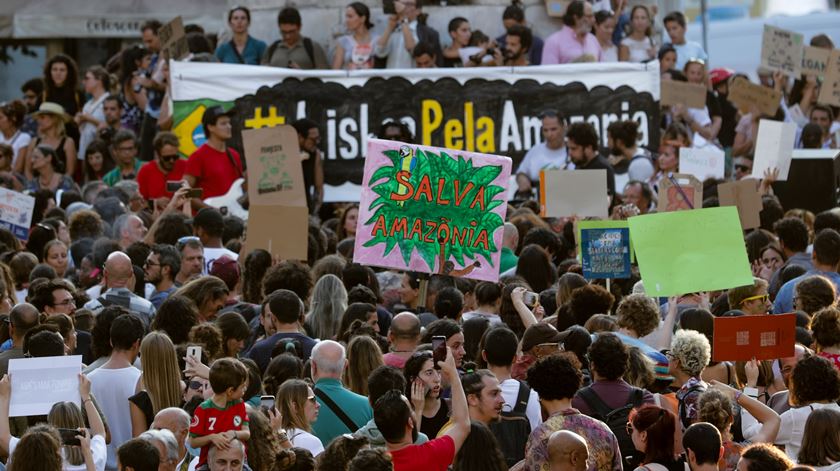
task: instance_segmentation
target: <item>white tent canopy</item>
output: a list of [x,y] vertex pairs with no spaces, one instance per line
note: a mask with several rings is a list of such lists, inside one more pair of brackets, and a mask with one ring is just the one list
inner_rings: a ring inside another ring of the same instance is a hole
[[139,37],[140,27],[147,20],[156,19],[164,23],[178,15],[182,16],[184,24],[195,23],[202,25],[208,32],[216,32],[224,28],[224,15],[228,8],[226,0],[204,0],[193,2],[183,2],[175,9],[172,0],[3,0],[0,4],[0,37],[27,38],[88,38],[93,37],[126,38]]

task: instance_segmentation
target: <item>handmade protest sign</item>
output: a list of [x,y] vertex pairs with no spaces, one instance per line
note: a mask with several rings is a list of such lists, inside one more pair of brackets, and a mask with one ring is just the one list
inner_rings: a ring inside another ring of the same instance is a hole
[[725,154],[723,151],[712,145],[701,148],[693,148],[683,147],[679,149],[679,170],[681,174],[689,174],[694,176],[701,182],[709,178],[724,179]]
[[9,407],[9,417],[41,415],[48,414],[55,403],[65,401],[75,402],[80,408],[79,379],[78,375],[81,371],[82,355],[69,356],[11,359],[8,364],[8,372],[11,379],[11,395]]
[[754,154],[755,156],[751,178],[762,179],[766,170],[779,169],[778,181],[787,181],[795,142],[797,127],[795,123],[761,119],[759,123]]
[[12,232],[16,238],[26,241],[28,237],[35,201],[33,197],[17,192],[0,187],[0,226]]
[[[627,220],[596,220],[579,220],[575,225],[575,236],[577,241],[581,241],[581,229],[618,229],[627,228],[629,231],[629,226]],[[631,262],[634,262],[633,243],[632,239],[629,240]],[[580,257],[580,246],[578,243],[577,252],[578,257]]]
[[355,243],[354,262],[362,264],[429,273],[439,273],[490,281],[498,280],[502,233],[507,204],[505,199],[511,168],[511,160],[505,157],[374,139],[369,142],[367,153]]
[[761,59],[761,66],[774,71],[779,71],[796,77],[800,77],[802,64],[803,50],[803,35],[798,33],[778,28],[765,24],[762,40]]
[[754,358],[758,360],[772,360],[794,356],[795,344],[796,314],[782,314],[776,315],[728,317],[714,317],[713,352],[713,360],[718,362],[725,361],[748,361]]
[[658,196],[658,210],[661,212],[685,210],[700,208],[702,205],[702,183],[692,175],[682,174],[668,175],[660,181]]
[[540,193],[541,217],[566,217],[574,215],[582,217],[594,217],[605,218],[609,217],[608,210],[609,203],[607,179],[607,172],[603,168],[593,170],[543,170],[540,174]]
[[818,99],[818,103],[834,106],[840,106],[840,49],[833,49],[826,64],[826,70],[824,79],[820,87],[820,92]]
[[759,182],[751,178],[744,178],[744,179],[732,182],[728,182],[718,185],[718,191],[719,201],[721,206],[737,206],[739,216],[741,223],[741,227],[746,230],[760,226],[760,212],[762,209],[762,203],[761,196],[758,191]]
[[584,277],[589,279],[602,278],[629,278],[631,267],[631,255],[629,227],[599,228],[593,228],[587,227],[586,221],[582,221],[579,225],[582,268]]
[[682,104],[689,108],[705,108],[707,91],[706,87],[702,85],[672,80],[665,80],[661,82],[661,105],[668,106],[678,104]]
[[183,23],[181,16],[178,16],[171,21],[160,28],[158,32],[162,50],[167,52],[169,58],[179,60],[189,55],[189,50]]
[[628,220],[633,245],[646,293],[652,296],[670,296],[702,291],[720,290],[754,283],[744,243],[740,222],[736,208],[732,206],[660,213],[633,217]]
[[249,211],[246,245],[246,253],[258,248],[268,251],[274,258],[296,260],[307,260],[309,212],[307,206],[288,206],[280,205],[250,204]]
[[818,76],[822,76],[825,71],[826,63],[828,62],[831,50],[812,46],[804,46],[801,70],[802,74],[809,74]]
[[752,106],[756,106],[762,114],[773,116],[779,107],[781,101],[782,93],[772,88],[752,83],[748,79],[741,77],[735,77],[732,82],[728,99],[737,106],[742,113],[747,113],[751,111]]

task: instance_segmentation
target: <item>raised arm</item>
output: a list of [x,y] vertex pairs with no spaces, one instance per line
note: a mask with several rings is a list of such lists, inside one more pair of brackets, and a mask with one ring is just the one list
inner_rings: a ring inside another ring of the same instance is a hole
[[447,346],[447,355],[446,360],[442,362],[438,362],[438,366],[440,366],[444,376],[451,386],[451,421],[454,425],[444,434],[449,436],[453,439],[455,447],[455,454],[457,454],[470,432],[470,422],[468,406],[465,394],[455,364],[451,349]]

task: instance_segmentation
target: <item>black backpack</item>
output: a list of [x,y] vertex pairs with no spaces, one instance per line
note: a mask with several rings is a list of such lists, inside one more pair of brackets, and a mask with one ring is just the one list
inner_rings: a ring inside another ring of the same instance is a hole
[[578,393],[590,408],[592,412],[592,417],[605,423],[616,437],[621,452],[624,469],[635,469],[641,461],[641,453],[636,450],[631,438],[627,433],[626,428],[631,410],[640,406],[644,398],[644,390],[633,387],[625,405],[616,409],[608,407],[591,387],[581,388]]
[[531,390],[524,382],[518,381],[519,389],[514,407],[510,412],[502,412],[499,421],[491,423],[489,428],[493,433],[506,460],[509,468],[525,458],[525,450],[531,430],[530,422],[526,414],[526,410]]

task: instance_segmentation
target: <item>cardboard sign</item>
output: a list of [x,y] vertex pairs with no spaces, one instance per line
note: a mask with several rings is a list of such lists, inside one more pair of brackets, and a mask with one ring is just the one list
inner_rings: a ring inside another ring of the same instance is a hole
[[659,212],[663,212],[684,210],[697,209],[702,207],[702,183],[692,175],[682,174],[672,174],[673,181],[667,176],[660,181],[657,207]]
[[733,207],[719,207],[684,211],[665,212],[634,217],[628,219],[633,246],[646,293],[652,296],[669,296],[696,292],[721,290],[753,284],[753,277],[747,255],[737,209]]
[[248,192],[250,204],[267,205],[275,204],[279,205],[305,207],[307,204],[301,162],[301,155],[297,133],[291,125],[282,125],[277,127],[244,130],[242,133],[244,144],[245,157],[248,163]]
[[663,80],[661,83],[661,94],[660,103],[664,106],[669,106],[677,104],[682,104],[689,108],[696,108],[703,109],[706,104],[707,89],[703,85],[673,80]]
[[293,206],[256,204],[250,203],[246,237],[246,253],[258,248],[268,251],[275,258],[286,260],[307,260],[308,234],[309,215],[307,206]]
[[778,315],[727,317],[714,317],[713,352],[713,360],[718,362],[725,361],[748,361],[754,358],[758,360],[772,360],[791,357],[795,354],[795,336],[796,318],[795,314],[782,314]]
[[798,78],[801,73],[803,50],[803,35],[798,33],[778,28],[765,24],[762,40],[761,59],[761,66],[769,70],[775,71],[779,71]]
[[159,29],[159,36],[162,50],[166,51],[168,58],[179,60],[189,55],[189,50],[183,23],[181,16],[177,16],[175,19],[164,25]]
[[588,279],[605,278],[629,278],[631,274],[631,254],[629,228],[580,228],[580,244],[581,248],[583,276]]
[[826,64],[828,62],[831,51],[832,50],[810,46],[805,46],[803,52],[802,66],[801,67],[802,74],[809,74],[819,76],[824,76]]
[[74,402],[82,407],[79,391],[79,373],[81,372],[82,356],[66,356],[14,359],[8,361],[8,373],[11,379],[11,394],[9,408],[9,417],[40,415],[47,415],[55,403],[63,401]]
[[607,173],[606,169],[596,169],[592,170],[543,170],[540,174],[540,204],[542,217],[566,217],[570,216],[608,218],[609,199],[608,198]]
[[772,88],[755,84],[743,77],[735,77],[730,86],[730,92],[728,96],[729,101],[736,105],[742,113],[748,113],[753,105],[757,106],[761,113],[772,116],[776,113],[781,101],[782,93]]
[[762,179],[766,169],[779,168],[778,181],[786,181],[788,177],[795,141],[797,125],[791,122],[783,122],[761,119],[759,125],[756,139],[755,156],[751,177],[757,179]]
[[714,146],[707,146],[702,148],[691,148],[683,147],[679,149],[679,170],[681,174],[689,174],[694,176],[701,182],[709,178],[724,179],[725,153],[721,150]]
[[396,269],[461,276],[488,281],[498,280],[504,220],[507,208],[506,194],[511,172],[511,159],[500,156],[410,144],[394,141],[371,139],[368,145],[355,243],[354,262]]
[[762,203],[761,196],[758,191],[759,182],[751,178],[747,178],[733,182],[729,182],[718,185],[718,193],[719,201],[721,206],[737,206],[742,229],[748,229],[760,227],[760,212],[762,209]]
[[826,64],[826,70],[824,79],[820,87],[820,93],[818,97],[819,104],[825,104],[833,106],[840,106],[840,49],[833,49]]
[[564,15],[566,8],[571,1],[572,0],[546,0],[545,2],[547,14],[552,17],[561,17]]
[[0,187],[0,227],[6,228],[20,240],[27,241],[32,217],[34,209],[35,199],[27,195]]

